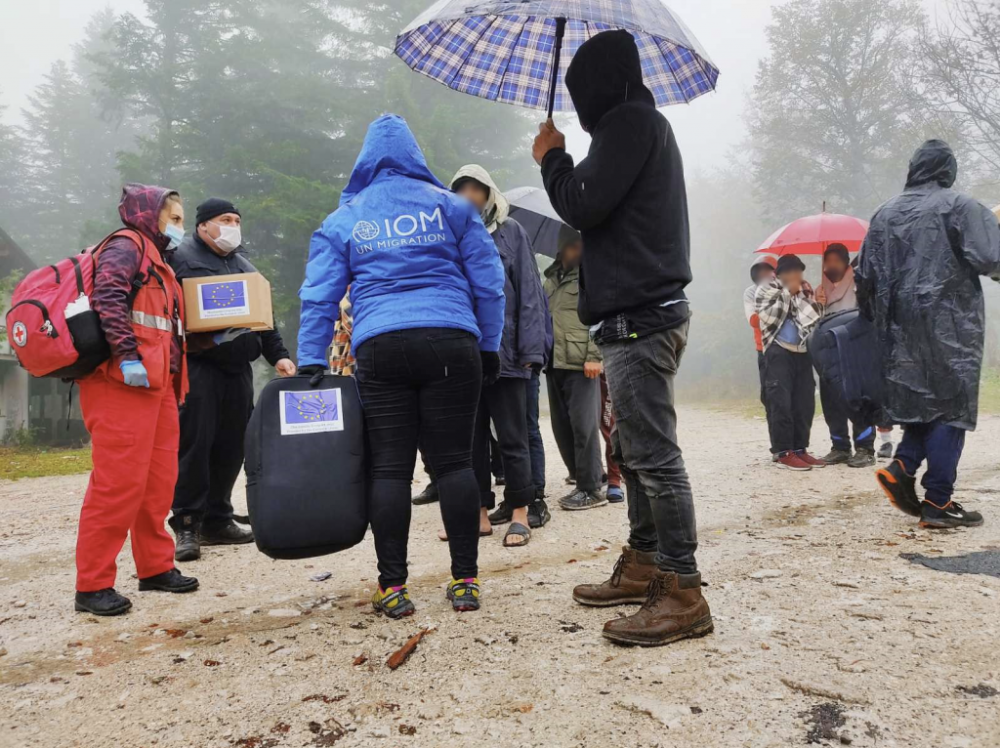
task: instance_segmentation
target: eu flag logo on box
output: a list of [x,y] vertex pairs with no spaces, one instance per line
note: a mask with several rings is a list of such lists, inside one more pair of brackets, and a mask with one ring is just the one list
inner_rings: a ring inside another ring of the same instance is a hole
[[341,389],[330,389],[299,391],[287,391],[282,393],[281,406],[281,435],[312,433],[343,430]]
[[249,314],[249,307],[247,299],[247,281],[227,281],[225,282],[208,282],[200,285],[198,298],[200,315],[203,319],[230,317],[240,316]]

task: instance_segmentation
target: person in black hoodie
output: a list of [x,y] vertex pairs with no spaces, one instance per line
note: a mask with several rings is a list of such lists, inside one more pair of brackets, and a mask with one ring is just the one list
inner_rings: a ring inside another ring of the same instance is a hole
[[565,149],[565,139],[550,121],[542,125],[533,149],[550,201],[565,222],[582,233],[584,244],[580,282],[579,317],[591,329],[601,349],[617,426],[612,437],[628,491],[630,539],[610,579],[599,585],[582,585],[573,590],[576,602],[596,607],[645,602],[637,614],[605,623],[604,636],[616,642],[655,646],[708,633],[714,628],[695,559],[697,540],[692,492],[675,431],[674,380],[687,339],[689,311],[684,289],[691,280],[688,214],[682,159],[669,122],[656,110],[653,95],[644,85],[638,49],[630,32],[608,30],[580,45],[567,72],[566,83],[583,127],[593,138],[588,156],[577,165]]
[[[235,523],[230,495],[243,463],[245,430],[253,408],[253,377],[251,363],[263,354],[280,376],[292,376],[296,369],[278,331],[254,332],[241,330],[190,335],[188,361],[191,390],[180,416],[179,475],[169,522],[177,537],[175,557],[178,562],[200,559],[201,545],[252,543],[253,532]],[[169,261],[178,279],[258,272],[241,253],[241,215],[231,202],[213,197],[197,207],[196,231],[185,239]]]

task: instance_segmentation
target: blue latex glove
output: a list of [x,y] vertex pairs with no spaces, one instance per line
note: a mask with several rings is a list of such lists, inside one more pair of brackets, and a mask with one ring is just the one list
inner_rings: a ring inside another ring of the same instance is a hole
[[150,388],[147,371],[143,364],[137,360],[122,360],[119,365],[121,371],[124,377],[124,381],[127,386]]

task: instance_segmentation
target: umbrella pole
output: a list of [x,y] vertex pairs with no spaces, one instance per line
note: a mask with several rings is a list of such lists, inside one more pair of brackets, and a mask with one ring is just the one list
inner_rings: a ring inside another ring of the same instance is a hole
[[560,62],[562,44],[564,37],[567,18],[556,18],[555,47],[554,45],[553,67],[550,85],[548,109],[548,122],[552,122]]

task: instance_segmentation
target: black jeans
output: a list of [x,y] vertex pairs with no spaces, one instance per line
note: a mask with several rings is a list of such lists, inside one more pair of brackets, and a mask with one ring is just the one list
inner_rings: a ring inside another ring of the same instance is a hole
[[422,446],[436,478],[443,522],[449,538],[452,577],[458,579],[478,576],[479,492],[472,466],[473,433],[482,380],[481,361],[475,337],[464,331],[446,328],[419,328],[384,333],[364,342],[357,351],[357,379],[364,408],[371,466],[369,514],[378,561],[379,581],[382,588],[404,584],[407,578],[407,548],[411,511],[410,494],[418,443]]
[[529,453],[531,462],[531,472],[537,498],[544,497],[545,491],[545,455],[544,444],[539,425],[540,374],[534,371],[527,384],[527,417]]
[[526,396],[528,379],[502,377],[493,384],[483,388],[476,420],[476,428],[473,449],[473,464],[480,492],[481,506],[492,510],[495,506],[495,496],[491,490],[490,453],[491,420],[496,430],[506,480],[504,499],[510,507],[517,508],[528,506],[534,500],[535,490],[531,472],[531,461],[528,446],[527,405]]
[[588,379],[582,371],[551,369],[546,373],[553,433],[560,453],[569,473],[576,481],[577,490],[595,494],[600,488],[602,472],[599,421],[601,410],[601,391],[599,378]]
[[612,436],[616,459],[620,464],[627,490],[630,528],[629,545],[636,550],[655,553],[660,570],[686,574],[696,572],[697,533],[692,492],[676,433],[677,418],[674,403],[674,381],[687,340],[689,322],[679,327],[629,340],[600,344],[615,420]]
[[249,365],[240,373],[227,373],[214,364],[189,357],[190,391],[180,411],[179,469],[169,525],[176,531],[186,529],[216,531],[229,524],[234,516],[230,493],[243,465],[245,432],[253,407],[253,390],[252,371]]
[[766,397],[765,359],[764,353],[758,350],[757,355],[758,370],[760,386],[760,400],[766,411],[767,404]]
[[854,444],[857,449],[874,450],[874,445],[876,433],[875,425],[851,418],[847,409],[841,400],[821,378],[820,381],[820,397],[824,417],[830,432],[832,444],[834,449],[845,451],[851,451],[851,434],[849,430],[849,423],[853,428]]
[[773,342],[765,353],[765,363],[767,414],[772,454],[806,450],[809,445],[811,427],[815,412],[815,382],[809,354],[790,351]]

